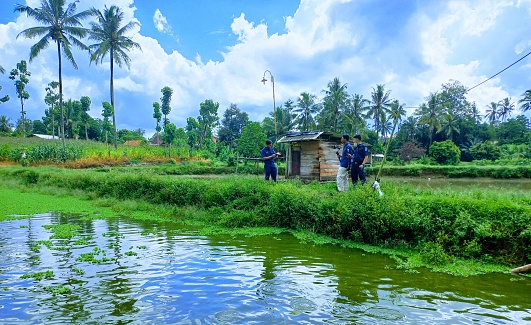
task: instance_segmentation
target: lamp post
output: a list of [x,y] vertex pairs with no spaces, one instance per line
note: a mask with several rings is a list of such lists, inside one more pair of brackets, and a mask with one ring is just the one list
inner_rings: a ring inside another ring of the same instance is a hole
[[265,86],[265,84],[268,80],[265,78],[266,72],[268,72],[271,78],[272,87],[273,93],[273,106],[274,120],[275,138],[278,133],[277,130],[276,110],[275,93],[274,78],[272,74],[269,70],[265,70],[264,72],[263,79],[260,81],[263,82]]

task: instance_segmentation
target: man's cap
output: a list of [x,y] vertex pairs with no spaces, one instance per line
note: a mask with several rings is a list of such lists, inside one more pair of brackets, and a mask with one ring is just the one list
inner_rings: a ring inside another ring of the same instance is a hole
[[353,137],[360,140],[361,140],[361,135],[358,134]]
[[267,144],[265,145],[268,145],[272,144],[272,141],[268,139],[268,141],[267,139],[265,143]]

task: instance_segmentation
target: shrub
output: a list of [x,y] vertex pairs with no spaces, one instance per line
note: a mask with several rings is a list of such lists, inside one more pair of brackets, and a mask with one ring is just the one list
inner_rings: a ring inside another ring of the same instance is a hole
[[488,160],[493,161],[499,159],[501,156],[501,147],[494,145],[491,141],[486,141],[475,145],[470,149],[470,153],[474,160]]
[[444,165],[455,165],[459,163],[461,152],[459,148],[450,140],[439,142],[434,142],[429,149],[429,155],[438,163]]

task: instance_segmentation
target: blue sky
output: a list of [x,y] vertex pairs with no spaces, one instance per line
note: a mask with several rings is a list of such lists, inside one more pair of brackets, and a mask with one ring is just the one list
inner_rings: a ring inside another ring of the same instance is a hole
[[[128,53],[132,61],[130,70],[116,68],[115,73],[115,90],[118,128],[145,129],[148,135],[154,132],[155,121],[152,117],[152,102],[160,100],[162,87],[169,86],[174,90],[170,120],[179,127],[185,126],[187,116],[197,117],[200,103],[209,98],[220,103],[219,117],[232,102],[248,113],[252,120],[260,121],[272,111],[271,85],[259,83],[265,70],[270,70],[275,77],[275,92],[278,104],[298,97],[301,92],[309,92],[321,98],[328,82],[338,76],[351,94],[358,93],[368,98],[375,84],[385,84],[392,97],[409,106],[418,106],[430,92],[438,91],[450,79],[459,81],[467,87],[473,86],[499,71],[531,51],[531,0],[427,0],[259,0],[205,0],[189,1],[79,0],[78,10],[116,5],[125,12],[127,21],[136,20],[141,25],[129,35],[142,46],[142,50]],[[35,26],[35,22],[6,8],[14,8],[12,0],[0,0],[0,63],[8,72],[0,76],[0,96],[9,95],[12,100],[0,105],[0,115],[6,115],[14,121],[20,116],[20,105],[8,73],[20,60],[29,60],[29,48],[37,41],[15,37],[24,29]],[[76,50],[74,55],[79,67],[77,71],[65,60],[63,66],[65,99],[89,96],[92,100],[90,115],[101,118],[101,101],[109,101],[109,63],[107,58],[101,65],[90,65],[87,54]],[[531,56],[495,78],[468,93],[466,97],[483,110],[488,103],[510,97],[516,103],[523,92],[531,87]],[[28,65],[32,74],[28,88],[31,97],[25,104],[30,119],[40,119],[44,114],[44,90],[49,81],[58,80],[56,50],[50,46]],[[32,7],[40,6],[39,0],[20,1]]]

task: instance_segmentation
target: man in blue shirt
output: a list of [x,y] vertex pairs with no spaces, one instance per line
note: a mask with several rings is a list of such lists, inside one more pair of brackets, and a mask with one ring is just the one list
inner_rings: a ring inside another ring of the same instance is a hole
[[266,140],[266,145],[261,151],[261,156],[264,160],[265,180],[269,180],[270,175],[274,182],[278,181],[277,180],[277,167],[275,163],[275,158],[281,154],[276,152],[272,147],[272,140]]
[[351,158],[354,151],[349,141],[349,134],[344,134],[341,139],[343,146],[342,154],[340,156],[339,149],[336,153],[340,163],[336,179],[337,183],[338,191],[342,192],[348,190],[349,183],[348,180],[348,171],[350,168],[351,162]]
[[363,185],[366,181],[364,170],[364,166],[368,159],[368,149],[361,141],[361,135],[354,135],[354,141],[357,145],[352,156],[351,170],[351,174],[353,185],[357,185],[358,177]]

